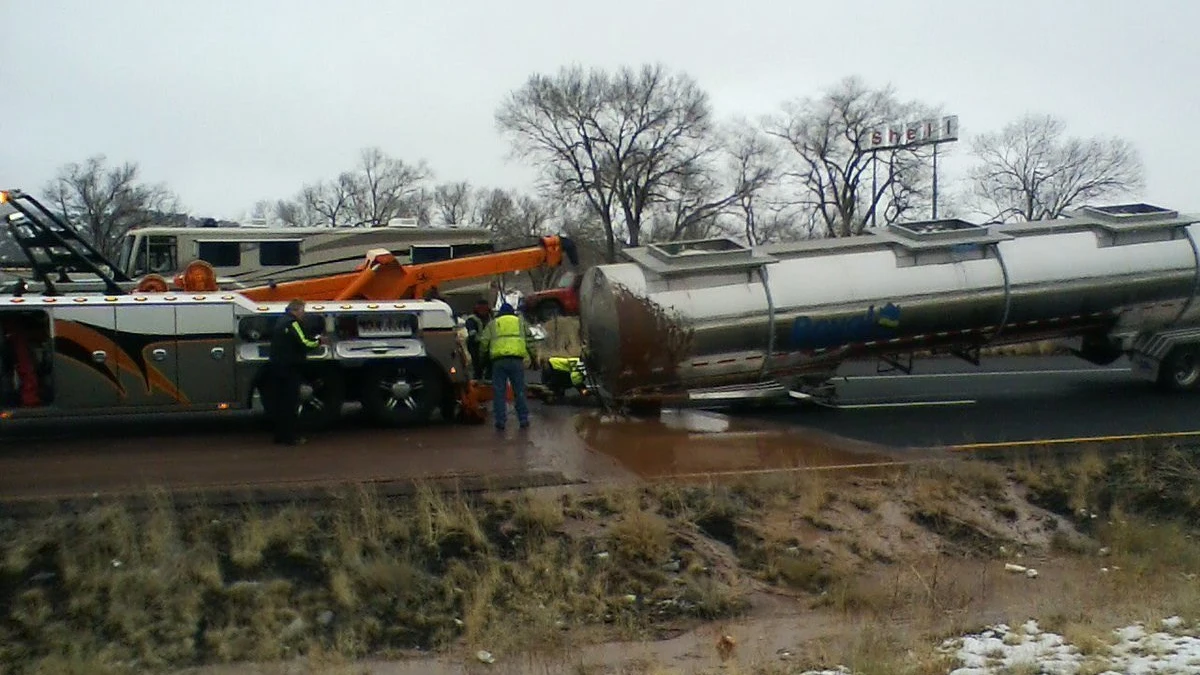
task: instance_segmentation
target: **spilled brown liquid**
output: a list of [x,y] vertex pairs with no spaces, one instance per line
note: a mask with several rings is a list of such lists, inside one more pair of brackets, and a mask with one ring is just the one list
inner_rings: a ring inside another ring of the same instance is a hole
[[580,417],[579,431],[589,449],[612,458],[625,468],[642,477],[684,477],[711,474],[735,474],[811,468],[854,468],[895,464],[898,457],[859,449],[795,428],[782,429],[757,426],[745,421],[702,411],[665,411],[657,418],[624,418],[596,415]]

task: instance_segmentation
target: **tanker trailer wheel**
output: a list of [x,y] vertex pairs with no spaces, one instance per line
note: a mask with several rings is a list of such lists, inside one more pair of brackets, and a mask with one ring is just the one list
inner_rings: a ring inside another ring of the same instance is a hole
[[1158,384],[1165,389],[1172,391],[1186,391],[1195,389],[1200,381],[1200,348],[1193,345],[1181,345],[1172,349],[1161,365],[1158,378]]
[[306,430],[320,430],[328,428],[340,418],[345,400],[345,382],[343,372],[337,368],[317,367],[304,370],[301,387],[299,409],[300,427]]
[[388,426],[406,426],[428,422],[434,410],[443,405],[445,388],[440,372],[423,359],[379,364],[371,367],[365,375],[361,396],[361,401],[365,412],[376,422]]

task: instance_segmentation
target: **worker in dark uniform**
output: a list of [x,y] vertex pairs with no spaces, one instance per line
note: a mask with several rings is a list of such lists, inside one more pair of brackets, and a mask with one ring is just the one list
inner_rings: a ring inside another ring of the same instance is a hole
[[484,377],[487,355],[480,351],[480,339],[490,318],[490,307],[485,299],[479,298],[473,309],[473,313],[466,318],[465,323],[467,331],[466,345],[472,361],[473,379],[479,380]]
[[297,299],[288,303],[285,314],[276,324],[272,337],[268,367],[268,376],[272,393],[270,406],[273,410],[274,443],[286,445],[299,445],[307,441],[299,435],[299,420],[300,390],[302,381],[301,370],[309,352],[313,351],[326,341],[324,337],[316,338],[310,337],[304,328],[305,302]]
[[525,366],[532,363],[534,357],[531,336],[524,319],[516,314],[512,306],[506,301],[500,308],[496,317],[487,327],[481,336],[480,351],[488,354],[492,373],[494,426],[501,431],[506,427],[507,402],[506,397],[507,385],[512,384],[515,408],[521,429],[528,428],[530,423],[526,393]]

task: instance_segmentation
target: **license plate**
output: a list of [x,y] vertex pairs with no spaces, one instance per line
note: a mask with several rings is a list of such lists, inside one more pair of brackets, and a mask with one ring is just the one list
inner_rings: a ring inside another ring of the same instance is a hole
[[366,316],[358,318],[358,333],[360,337],[408,337],[413,334],[412,321],[408,316]]

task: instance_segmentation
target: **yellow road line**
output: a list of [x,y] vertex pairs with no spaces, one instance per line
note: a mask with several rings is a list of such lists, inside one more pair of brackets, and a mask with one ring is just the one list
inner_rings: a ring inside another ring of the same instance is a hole
[[1019,447],[1072,444],[1092,442],[1111,442],[1135,440],[1200,437],[1200,430],[1193,431],[1171,432],[1083,437],[1044,439],[1022,441],[994,442],[977,443],[948,446],[950,451],[968,451],[981,449],[1005,447]]

